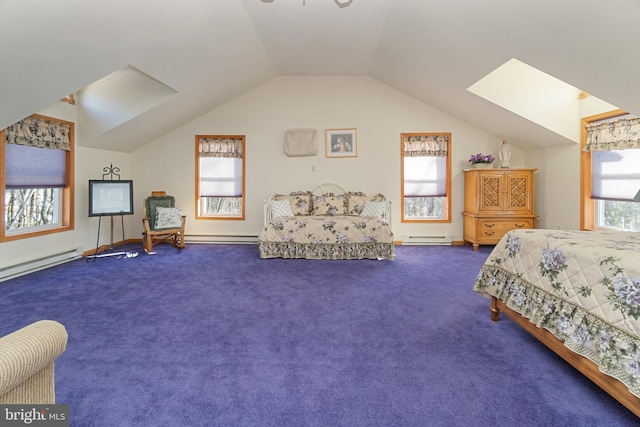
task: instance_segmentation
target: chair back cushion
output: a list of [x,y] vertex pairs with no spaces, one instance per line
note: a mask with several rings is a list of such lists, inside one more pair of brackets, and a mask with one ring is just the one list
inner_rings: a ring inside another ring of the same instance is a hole
[[157,214],[156,208],[159,207],[171,208],[175,207],[175,198],[172,196],[166,196],[156,197],[152,196],[145,199],[145,204],[146,214],[149,221],[150,229],[153,230],[155,229],[155,225]]

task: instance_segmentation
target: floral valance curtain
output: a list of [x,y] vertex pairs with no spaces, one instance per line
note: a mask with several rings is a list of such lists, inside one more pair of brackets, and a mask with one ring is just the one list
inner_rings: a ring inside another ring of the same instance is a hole
[[403,152],[405,157],[446,157],[448,153],[448,135],[417,135],[415,136],[405,136],[403,143]]
[[6,143],[41,148],[57,149],[68,151],[71,149],[70,144],[70,125],[65,123],[48,120],[40,117],[32,116],[15,123],[6,129]]
[[587,140],[583,151],[603,151],[618,150],[640,148],[640,117],[635,117],[625,116],[625,118],[601,122],[598,122],[587,125]]
[[199,140],[200,147],[199,152],[201,157],[236,158],[241,159],[243,156],[242,147],[243,149],[243,138],[211,137],[204,137]]

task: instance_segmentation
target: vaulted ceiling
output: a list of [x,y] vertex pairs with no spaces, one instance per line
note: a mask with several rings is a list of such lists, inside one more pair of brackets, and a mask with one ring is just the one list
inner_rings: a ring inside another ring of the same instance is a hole
[[640,114],[640,57],[637,53],[640,40],[640,2],[633,0],[541,0],[533,1],[493,0],[481,3],[475,0],[353,0],[348,7],[337,7],[345,0],[115,0],[96,2],[72,0],[48,1],[0,0],[0,101],[0,127],[5,127],[73,92],[83,96],[83,88],[119,70],[137,70],[156,82],[148,87],[164,87],[169,95],[107,130],[86,136],[81,142],[83,146],[129,152],[183,124],[278,76],[313,75],[366,75],[433,106],[525,150],[574,143],[569,139],[469,91],[468,87],[513,58],[632,113]]

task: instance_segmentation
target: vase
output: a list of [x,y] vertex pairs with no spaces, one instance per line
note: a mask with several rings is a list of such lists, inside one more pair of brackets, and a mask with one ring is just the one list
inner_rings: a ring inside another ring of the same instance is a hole
[[492,167],[492,163],[481,162],[479,163],[473,163],[472,166],[475,169],[483,169],[490,168]]

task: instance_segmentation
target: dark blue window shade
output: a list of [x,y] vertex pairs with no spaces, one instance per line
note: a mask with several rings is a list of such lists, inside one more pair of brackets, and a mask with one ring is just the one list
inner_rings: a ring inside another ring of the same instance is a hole
[[36,188],[60,188],[65,187],[66,167],[66,151],[64,150],[33,147],[13,144],[5,144],[5,161],[6,169],[5,173],[7,189]]

